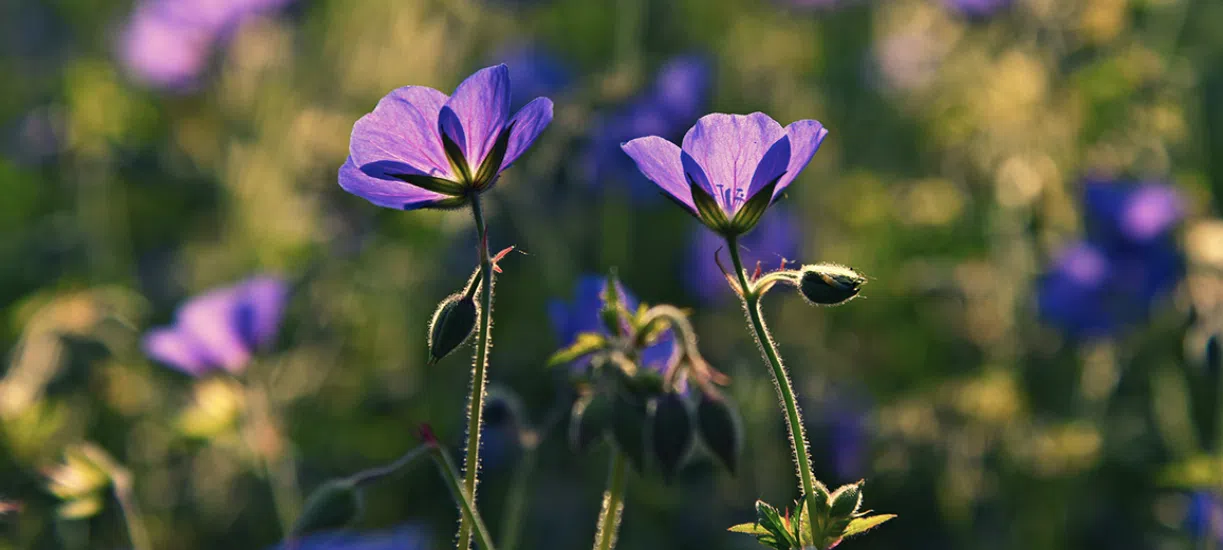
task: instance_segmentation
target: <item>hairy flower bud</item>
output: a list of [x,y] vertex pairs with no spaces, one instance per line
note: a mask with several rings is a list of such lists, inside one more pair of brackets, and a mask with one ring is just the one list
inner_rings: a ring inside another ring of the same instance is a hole
[[843,519],[848,518],[858,511],[862,498],[861,489],[862,481],[854,484],[846,485],[841,487],[831,495],[831,508],[830,513],[831,517],[838,519]]
[[734,405],[726,397],[710,392],[701,392],[700,399],[697,408],[697,422],[700,436],[709,450],[733,475],[736,471],[738,460],[744,444],[744,438],[741,419]]
[[866,278],[854,269],[844,266],[828,263],[803,266],[800,272],[798,284],[798,289],[801,295],[810,303],[817,305],[836,305],[846,302],[857,295],[862,285],[866,282]]
[[441,302],[433,315],[431,322],[428,342],[430,355],[429,363],[435,363],[452,352],[466,341],[473,333],[479,312],[479,308],[476,303],[473,296],[469,294],[455,294],[448,297]]
[[633,467],[642,472],[645,460],[645,426],[647,418],[647,409],[645,400],[628,392],[618,391],[612,401],[611,428],[613,439],[617,447],[629,460]]
[[341,528],[349,524],[359,516],[361,511],[361,499],[355,484],[347,480],[332,480],[319,487],[307,498],[302,511],[292,530],[292,535],[300,535],[312,532]]
[[612,407],[611,398],[601,393],[595,393],[579,400],[575,403],[571,417],[569,433],[570,444],[577,453],[585,451],[601,440],[611,423],[612,415]]
[[666,393],[657,399],[651,418],[651,444],[652,453],[665,479],[669,481],[673,478],[690,453],[695,440],[695,435],[692,417],[684,398],[679,393]]

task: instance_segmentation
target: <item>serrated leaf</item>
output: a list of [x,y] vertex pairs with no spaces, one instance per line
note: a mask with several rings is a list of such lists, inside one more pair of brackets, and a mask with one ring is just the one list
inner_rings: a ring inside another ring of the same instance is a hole
[[895,514],[878,514],[880,515],[866,516],[853,519],[846,528],[843,533],[842,537],[851,537],[863,533],[897,517]]
[[769,531],[765,529],[757,523],[743,523],[728,528],[728,531],[733,532],[752,535],[760,536],[769,534]]
[[761,526],[772,534],[779,543],[783,542],[787,545],[783,548],[792,548],[798,546],[798,542],[789,530],[789,524],[774,507],[763,501],[759,500],[756,502],[757,520]]
[[592,332],[585,332],[579,334],[569,346],[558,351],[549,358],[547,365],[550,367],[569,363],[587,355],[601,350],[607,348],[607,341],[605,337],[600,334]]

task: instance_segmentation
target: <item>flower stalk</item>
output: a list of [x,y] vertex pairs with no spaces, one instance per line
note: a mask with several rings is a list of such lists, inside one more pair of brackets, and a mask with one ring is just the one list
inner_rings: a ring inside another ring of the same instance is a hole
[[427,449],[451,491],[452,495],[459,505],[463,520],[471,525],[478,545],[484,550],[495,550],[491,537],[475,505],[474,499],[471,499],[460,481],[461,477],[450,457],[440,445],[427,427],[422,427],[421,434]]
[[764,358],[770,367],[775,387],[784,409],[789,437],[804,498],[806,502],[814,540],[821,540],[820,514],[814,513],[827,502],[821,502],[820,498],[827,498],[816,493],[817,482],[811,471],[808,446],[804,425],[797,403],[791,382],[768,330],[760,310],[761,293],[748,279],[742,263],[736,237],[728,237],[727,241],[734,269],[737,276],[745,311],[753,334]]
[[602,509],[597,526],[594,550],[612,550],[615,544],[624,504],[623,500],[629,463],[624,454],[617,450],[613,454],[607,489],[604,494]]
[[[486,390],[488,357],[491,346],[491,319],[494,279],[493,260],[489,251],[487,230],[479,194],[472,194],[471,206],[478,236],[480,267],[482,277],[478,331],[472,374],[471,392],[468,408],[468,438],[464,463],[464,490],[474,507],[476,500],[476,490],[478,483],[480,439]],[[465,513],[460,523],[458,538],[458,549],[465,550],[470,547],[473,525]]]

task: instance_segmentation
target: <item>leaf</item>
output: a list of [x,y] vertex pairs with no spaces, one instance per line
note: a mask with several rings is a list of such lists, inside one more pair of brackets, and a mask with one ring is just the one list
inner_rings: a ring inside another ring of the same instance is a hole
[[758,536],[768,535],[770,533],[757,523],[744,523],[730,527],[728,531],[733,532]]
[[842,537],[849,537],[861,534],[897,517],[895,514],[878,514],[880,515],[866,516],[853,519],[843,533]]
[[608,343],[605,337],[600,334],[592,332],[585,332],[579,334],[573,343],[553,354],[548,361],[546,365],[550,367],[569,363],[590,354],[606,348]]
[[1209,488],[1218,487],[1223,481],[1223,461],[1219,457],[1204,454],[1191,457],[1169,466],[1158,476],[1158,483],[1168,487],[1192,489],[1197,488]]
[[799,547],[798,543],[793,534],[790,532],[788,522],[780,516],[779,512],[772,506],[761,500],[756,501],[757,521],[761,526],[772,534],[779,543],[783,542],[787,545],[782,548],[790,548]]

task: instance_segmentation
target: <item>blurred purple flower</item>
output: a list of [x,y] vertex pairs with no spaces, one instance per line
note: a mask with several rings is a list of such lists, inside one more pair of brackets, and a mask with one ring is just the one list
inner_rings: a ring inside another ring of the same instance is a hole
[[1155,302],[1174,288],[1183,274],[1182,261],[1170,234],[1182,217],[1181,201],[1171,187],[1150,184],[1137,186],[1091,181],[1086,184],[1084,202],[1088,239],[1064,250],[1055,260],[1049,272],[1043,276],[1038,285],[1038,307],[1043,318],[1074,337],[1090,338],[1114,335],[1127,326],[1144,321]]
[[[737,217],[743,207],[760,192],[770,192],[765,207],[777,198],[808,164],[828,132],[817,120],[800,120],[784,128],[767,115],[758,112],[747,115],[712,114],[702,117],[684,136],[682,148],[659,136],[637,138],[622,145],[623,151],[633,159],[642,173],[661,188],[675,201],[716,232],[726,235],[742,234],[753,227],[760,216]],[[716,203],[700,209],[697,200],[701,195]]]
[[429,87],[409,86],[395,90],[381,100],[375,109],[355,123],[350,142],[350,155],[339,171],[339,183],[342,188],[379,206],[404,210],[455,207],[461,205],[473,194],[485,191],[495,183],[499,175],[526,151],[552,119],[553,102],[546,98],[536,98],[510,118],[510,82],[508,68],[503,64],[477,71],[458,86],[451,97]]
[[536,45],[516,45],[504,49],[493,56],[498,62],[507,65],[511,81],[515,84],[511,91],[511,108],[516,110],[527,104],[531,100],[535,98],[555,95],[570,86],[574,77],[569,67],[559,58],[550,51]]
[[[742,260],[748,270],[752,270],[759,260],[765,272],[779,267],[782,259],[794,260],[800,251],[800,238],[802,230],[797,221],[786,208],[775,208],[771,216],[764,218],[754,230],[740,238]],[[727,282],[714,258],[720,248],[723,264],[728,266],[725,240],[717,234],[698,226],[692,237],[685,273],[688,290],[703,302],[712,303],[728,300],[735,294],[729,290]]]
[[1208,536],[1215,541],[1223,542],[1223,504],[1218,497],[1209,491],[1199,490],[1189,495],[1190,499],[1189,506],[1184,521],[1184,527],[1195,539],[1206,539]]
[[135,7],[120,36],[119,56],[122,63],[135,80],[152,87],[173,90],[188,90],[194,87],[207,66],[212,52],[218,42],[227,39],[240,24],[251,17],[278,10],[294,0],[142,0]]
[[1088,236],[1110,248],[1130,248],[1148,246],[1166,238],[1184,216],[1184,206],[1181,198],[1172,187],[1154,183],[1131,185],[1121,182],[1112,182],[1100,180],[1090,180],[1084,184],[1084,207],[1087,220]]
[[422,527],[415,525],[405,525],[387,530],[362,533],[355,533],[348,531],[340,531],[316,534],[272,547],[268,550],[427,550],[431,544],[429,535]]
[[289,286],[284,280],[271,276],[258,276],[235,285],[214,290],[190,300],[178,308],[173,325],[152,329],[146,333],[143,340],[143,349],[149,357],[193,376],[200,376],[217,369],[237,374],[245,368],[253,354],[271,343],[277,334],[289,295]]
[[1007,8],[1012,4],[1013,0],[943,0],[945,5],[949,8],[966,17],[974,19],[984,19],[992,16]]
[[[589,274],[579,278],[572,302],[567,303],[562,300],[554,299],[549,303],[548,312],[558,341],[563,348],[573,343],[579,334],[586,332],[608,334],[600,315],[604,303],[602,296],[607,287],[607,277]],[[643,366],[660,371],[664,369],[672,354],[674,343],[673,333],[669,330],[656,343],[643,351],[641,358]],[[635,312],[639,305],[639,301],[618,282],[617,287],[618,298],[630,312]],[[572,368],[576,370],[584,370],[589,364],[589,358],[574,361]]]
[[697,55],[675,57],[660,68],[651,87],[617,108],[597,117],[591,135],[589,167],[591,181],[601,183],[617,179],[628,181],[635,200],[647,200],[656,197],[657,190],[634,168],[634,164],[621,153],[620,145],[626,141],[645,135],[676,137],[693,123],[708,103],[712,81],[712,68],[707,58]]

